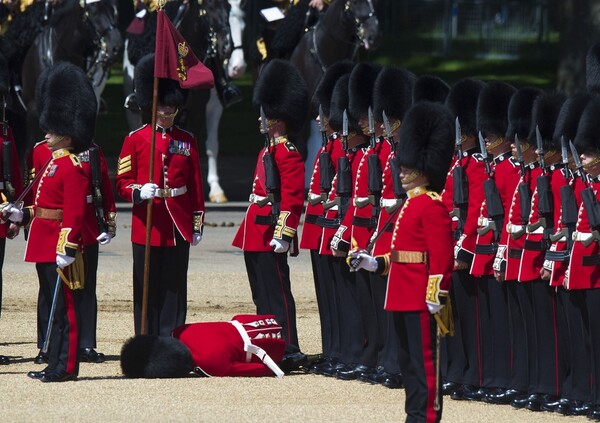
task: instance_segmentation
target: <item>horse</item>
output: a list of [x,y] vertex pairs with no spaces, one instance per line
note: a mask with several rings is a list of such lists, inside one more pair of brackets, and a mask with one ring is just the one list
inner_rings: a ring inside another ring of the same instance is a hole
[[[215,82],[221,90],[213,89],[209,92],[204,90],[190,90],[185,107],[178,116],[177,123],[197,136],[201,133],[203,121],[194,117],[206,115],[206,122],[208,137],[206,142],[208,162],[208,181],[210,188],[209,197],[211,201],[218,202],[227,201],[218,179],[216,158],[218,154],[218,121],[222,113],[223,103],[232,102],[224,99],[226,95],[237,95],[228,90],[228,75],[224,74],[223,63],[232,55],[233,49],[230,28],[230,4],[225,0],[205,0],[166,6],[171,9],[165,9],[183,37],[187,40],[196,56],[215,73]],[[134,65],[129,57],[129,52],[126,47],[123,64],[124,68],[124,89],[126,96],[126,114],[130,129],[135,129],[142,124],[139,110],[132,106]],[[230,61],[233,76],[243,70],[243,54],[242,63],[235,65]],[[146,45],[147,53],[154,51],[154,45]],[[235,34],[241,44],[241,31]],[[153,25],[152,21],[147,21],[146,25]],[[239,1],[232,0],[239,7]],[[134,59],[141,54],[135,53]],[[234,57],[240,57],[238,52]]]
[[64,0],[47,9],[48,21],[26,53],[20,73],[21,86],[15,87],[15,103],[21,104],[21,111],[13,103],[11,111],[25,116],[25,128],[15,128],[15,135],[20,156],[22,157],[27,149],[33,145],[39,135],[33,128],[38,128],[38,115],[35,103],[35,87],[38,77],[43,70],[60,61],[69,61],[85,70],[92,81],[98,100],[105,85],[111,65],[118,60],[122,46],[122,39],[116,24],[118,19],[116,7],[112,0],[99,0],[82,3],[77,0]]
[[[311,98],[321,77],[329,65],[342,60],[354,60],[360,47],[370,50],[376,48],[380,40],[379,23],[375,11],[372,0],[334,0],[320,18],[316,25],[307,31],[293,51],[289,59],[299,69],[307,84],[309,98]],[[305,162],[307,178],[306,183],[308,185],[312,167],[321,141],[321,136],[314,119],[310,119],[310,135],[307,141],[307,157]]]

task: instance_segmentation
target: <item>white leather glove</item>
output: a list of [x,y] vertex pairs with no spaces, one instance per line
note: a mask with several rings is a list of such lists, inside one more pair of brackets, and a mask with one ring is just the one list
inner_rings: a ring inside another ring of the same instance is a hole
[[277,239],[275,239],[275,238],[271,240],[269,244],[273,249],[275,253],[284,253],[288,251],[290,245],[288,241]]
[[378,268],[378,264],[376,258],[363,251],[359,251],[355,253],[352,253],[348,261],[349,266],[351,271],[357,271],[361,269],[371,272],[375,272]]
[[75,258],[70,256],[57,253],[56,258],[56,263],[59,268],[63,269],[74,262]]
[[23,211],[19,208],[10,203],[9,202],[2,210],[2,212],[3,216],[7,217],[9,221],[16,222],[21,222],[23,219]]
[[146,200],[150,199],[154,197],[157,189],[158,189],[158,185],[154,183],[146,183],[141,187],[140,192],[140,197],[142,200]]
[[196,246],[201,242],[202,238],[202,234],[200,233],[193,233],[192,241],[191,244],[192,246]]
[[439,305],[428,303],[427,304],[428,309],[431,314],[436,314],[440,312],[444,306],[444,304],[439,304]]
[[110,243],[112,238],[107,232],[103,232],[96,238],[100,245],[106,245]]

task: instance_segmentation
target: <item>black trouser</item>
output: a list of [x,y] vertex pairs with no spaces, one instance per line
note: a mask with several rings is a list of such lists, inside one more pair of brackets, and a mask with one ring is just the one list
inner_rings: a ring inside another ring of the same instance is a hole
[[315,293],[319,316],[322,350],[324,357],[330,357],[331,349],[331,324],[328,307],[327,294],[323,285],[325,281],[321,279],[323,273],[319,268],[321,265],[319,258],[318,250],[314,249],[310,249],[310,254]]
[[562,385],[561,393],[561,397],[573,400],[588,401],[590,394],[590,380],[591,368],[590,343],[585,329],[588,320],[588,316],[585,298],[586,290],[567,290],[563,288],[559,288],[558,293],[558,298],[563,310],[567,325],[567,340],[566,345],[568,348],[567,359],[568,357],[568,369]]
[[372,273],[362,269],[355,273],[358,304],[364,331],[363,336],[364,342],[364,346],[359,359],[359,363],[371,368],[375,368],[378,363],[378,355],[381,349],[381,344],[379,330],[379,324],[375,307],[375,302],[373,288],[370,281],[370,274]]
[[[189,252],[190,244],[183,239],[180,234],[176,231],[176,245],[172,247],[150,247],[150,256],[148,290],[148,298],[146,320],[146,335],[170,336],[173,329],[185,323],[187,306],[187,273],[189,261]],[[145,245],[132,243],[134,285],[133,289],[134,303],[134,323],[136,335],[141,333],[145,249]]]
[[488,388],[508,388],[510,379],[511,358],[507,296],[507,286],[503,283],[498,283],[493,276],[484,276],[479,279],[478,286],[479,311],[481,342],[482,386]]
[[[38,275],[40,287],[45,287],[44,292],[49,293],[47,300],[50,308],[56,291],[55,307],[53,315],[48,348],[49,358],[47,372],[64,372],[77,375],[79,370],[79,349],[77,301],[74,297],[78,295],[77,291],[73,291],[57,277],[56,263],[36,263],[36,268]],[[58,284],[59,289],[55,290]]]
[[434,404],[436,393],[436,378],[441,377],[436,372],[437,353],[436,348],[436,336],[437,326],[434,319],[427,310],[419,312],[394,312],[394,321],[395,333],[398,338],[400,347],[399,352],[401,372],[402,372],[406,398],[405,403],[405,410],[407,415],[406,422],[417,423],[440,421],[442,416],[442,396],[439,394],[439,411],[434,411]]
[[378,365],[383,367],[386,372],[393,374],[400,374],[399,359],[399,352],[398,339],[395,333],[393,319],[393,313],[384,309],[387,286],[387,276],[383,276],[373,273],[370,274],[374,302],[377,315],[381,348],[378,359]]
[[3,267],[5,252],[6,238],[0,238],[0,314],[1,316],[2,306],[2,292],[3,280],[2,275],[3,271]]
[[84,252],[85,264],[85,276],[84,289],[76,296],[77,305],[80,315],[80,348],[96,348],[97,308],[97,301],[96,292],[99,246],[96,242],[96,244],[85,246]]
[[589,338],[591,349],[591,365],[592,385],[590,398],[590,402],[596,405],[600,405],[600,382],[600,324],[597,323],[600,322],[600,289],[589,289],[585,291],[585,300],[588,317],[586,324],[586,332]]
[[286,353],[292,353],[300,351],[298,340],[296,321],[296,311],[295,302],[291,290],[287,253],[261,252],[250,252],[244,251],[244,257],[253,300],[257,310],[257,314],[272,314],[282,328],[283,337],[286,342]]
[[318,273],[320,300],[317,296],[321,321],[323,355],[327,358],[332,359],[339,359],[340,355],[340,325],[338,311],[337,289],[332,266],[333,261],[331,255],[322,255],[318,254],[318,250],[311,250],[311,258],[313,261],[313,268],[317,262],[319,264],[316,266]]
[[346,364],[359,364],[365,341],[364,336],[363,322],[360,317],[360,312],[358,302],[355,276],[354,272],[351,273],[347,264],[344,258],[332,257],[334,274],[338,291],[338,307],[340,327],[340,361]]
[[525,301],[530,302],[530,286],[527,284],[522,284],[517,281],[504,281],[507,289],[509,324],[508,330],[510,338],[510,345],[512,357],[509,384],[509,388],[524,392],[529,389],[529,362],[528,345],[533,341],[528,338],[529,331],[526,322],[525,313],[530,314],[530,305],[524,311],[520,305]]

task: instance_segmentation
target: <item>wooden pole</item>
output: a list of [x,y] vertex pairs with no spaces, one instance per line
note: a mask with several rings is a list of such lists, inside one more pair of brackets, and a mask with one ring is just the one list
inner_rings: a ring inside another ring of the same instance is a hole
[[[152,223],[152,214],[153,198],[147,200],[146,235],[144,263],[143,288],[140,335],[147,335],[147,319],[148,297],[149,285],[150,263],[150,256],[151,244],[150,246]],[[157,105],[159,79],[154,76],[153,87],[152,116],[151,121],[151,138],[148,182],[153,183],[154,162],[154,158],[156,135]]]

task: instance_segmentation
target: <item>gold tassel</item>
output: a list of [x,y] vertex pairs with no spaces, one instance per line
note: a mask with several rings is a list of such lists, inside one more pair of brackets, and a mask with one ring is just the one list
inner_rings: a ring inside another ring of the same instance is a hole
[[82,253],[78,250],[75,257],[75,261],[64,269],[58,268],[57,269],[62,281],[72,290],[79,290],[84,288],[85,284],[85,266],[84,259]]
[[438,327],[439,334],[443,337],[447,335],[454,336],[454,324],[452,312],[452,306],[451,301],[448,295],[445,306],[442,309],[439,314],[434,314]]

